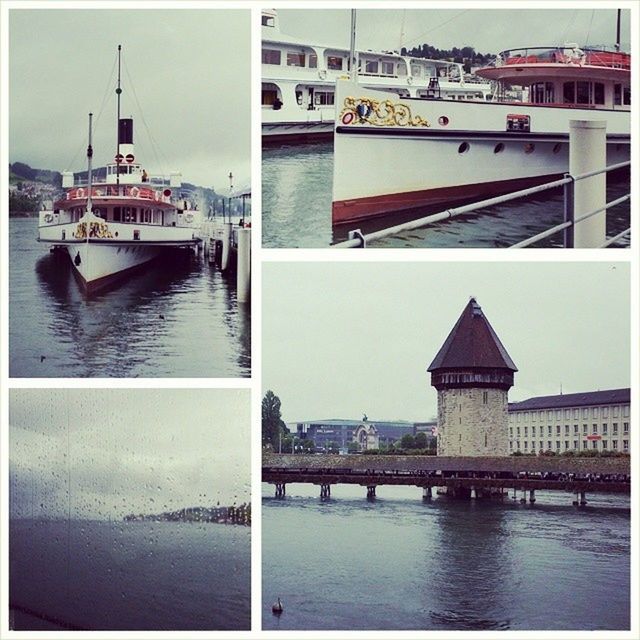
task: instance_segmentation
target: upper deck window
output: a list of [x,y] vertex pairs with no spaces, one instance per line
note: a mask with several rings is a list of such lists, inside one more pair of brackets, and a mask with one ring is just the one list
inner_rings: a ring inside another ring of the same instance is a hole
[[[571,81],[563,83],[563,102],[567,104],[584,104],[605,105],[605,91],[603,83],[596,82],[594,83],[586,81]],[[616,99],[614,90],[614,105]]]
[[308,63],[308,67],[311,68],[317,68],[317,64],[318,60],[317,58],[317,54],[313,53],[311,53],[310,55],[309,53]]
[[625,105],[629,105],[631,104],[630,91],[630,87],[624,87],[623,92],[623,104]]
[[262,15],[262,26],[274,27],[275,25],[275,20],[274,16]]
[[343,58],[336,56],[328,56],[327,61],[327,65],[328,69],[333,70],[343,70]]
[[382,69],[382,74],[387,75],[393,75],[394,73],[394,63],[391,61],[384,61],[381,63]]
[[279,50],[267,49],[262,49],[262,64],[281,65],[281,53]]
[[301,67],[305,67],[305,61],[306,57],[304,53],[295,53],[287,52],[287,66]]
[[365,61],[365,73],[378,73],[378,61],[374,61],[369,60]]
[[530,90],[530,96],[531,102],[536,104],[547,103],[554,103],[555,99],[554,84],[551,82],[539,82],[531,85]]

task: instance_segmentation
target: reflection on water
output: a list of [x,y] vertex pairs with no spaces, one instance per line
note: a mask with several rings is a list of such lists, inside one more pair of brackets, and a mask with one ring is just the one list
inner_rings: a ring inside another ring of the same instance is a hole
[[248,305],[237,304],[235,275],[223,275],[189,253],[174,252],[160,258],[116,288],[85,299],[73,277],[71,265],[65,257],[49,254],[35,239],[37,221],[29,219],[12,219],[10,226],[10,376],[23,377],[250,377],[250,311]]
[[[559,492],[537,492],[538,503],[522,505],[507,498],[503,502],[457,501],[439,497],[423,504],[420,489],[413,487],[379,487],[376,501],[367,502],[364,487],[335,486],[330,501],[320,501],[318,487],[292,484],[287,486],[287,499],[273,499],[273,486],[264,485],[262,524],[263,592],[263,625],[265,629],[300,629],[375,630],[383,629],[454,630],[629,629],[630,619],[630,504],[628,496],[590,496],[589,506],[581,510],[571,506],[571,495]],[[271,604],[281,596],[285,610],[279,618],[271,615]]]
[[[324,247],[346,239],[349,229],[358,228],[367,233],[441,211],[446,208],[441,205],[420,209],[404,214],[394,214],[374,220],[331,228],[331,216],[333,157],[333,144],[325,143],[285,146],[263,149],[262,175],[263,225],[263,243],[265,247]],[[508,247],[545,230],[563,221],[563,197],[561,188],[485,209],[451,220],[376,241],[369,246],[394,248],[407,247]],[[607,216],[607,235],[613,236],[629,228],[630,212],[629,202],[609,209]],[[629,192],[629,174],[608,177],[607,200],[613,200]],[[557,234],[536,244],[537,247],[560,247],[562,242],[561,234]],[[354,167],[354,171],[366,170],[367,163],[376,161],[368,158],[361,167]],[[628,246],[628,239],[621,242],[621,246]]]

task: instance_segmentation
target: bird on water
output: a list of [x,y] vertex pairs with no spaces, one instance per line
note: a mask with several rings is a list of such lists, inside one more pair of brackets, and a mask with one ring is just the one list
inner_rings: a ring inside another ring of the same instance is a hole
[[272,605],[272,612],[277,615],[281,614],[283,611],[283,606],[280,598],[278,596],[277,601],[277,602]]

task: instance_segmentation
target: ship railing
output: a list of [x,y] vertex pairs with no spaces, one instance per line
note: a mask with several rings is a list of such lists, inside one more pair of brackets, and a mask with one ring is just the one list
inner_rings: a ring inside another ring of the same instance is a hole
[[627,53],[608,48],[579,47],[573,44],[568,44],[564,46],[544,47],[532,47],[511,49],[500,52],[488,66],[501,67],[499,66],[545,63],[565,64],[569,65],[584,64],[603,67],[630,70],[630,57]]
[[[603,206],[576,216],[574,203],[576,184],[585,179],[605,173],[630,167],[631,161],[626,161],[573,176],[567,173],[563,178],[525,189],[447,210],[370,233],[364,235],[360,229],[349,231],[348,240],[332,245],[338,248],[366,248],[368,243],[388,237],[427,226],[484,208],[508,202],[560,187],[564,187],[564,222],[509,247],[510,248],[522,248],[527,247],[562,231],[564,248],[576,248],[575,235],[576,226],[598,214],[602,213],[613,207],[630,201],[630,192],[607,203]],[[612,237],[606,238],[597,248],[608,247],[623,239],[630,234],[630,227]]]

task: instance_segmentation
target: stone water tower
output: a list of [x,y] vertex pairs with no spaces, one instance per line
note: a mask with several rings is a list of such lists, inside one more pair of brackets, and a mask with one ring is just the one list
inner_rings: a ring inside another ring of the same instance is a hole
[[508,390],[513,384],[516,367],[475,299],[471,298],[446,340],[428,369],[431,374],[431,383],[438,391],[437,454],[443,456],[508,456]]

